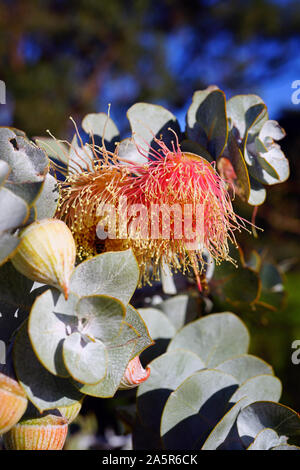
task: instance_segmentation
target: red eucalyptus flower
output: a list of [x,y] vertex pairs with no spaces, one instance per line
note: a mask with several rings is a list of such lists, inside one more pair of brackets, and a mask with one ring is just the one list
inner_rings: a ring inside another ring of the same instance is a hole
[[[200,276],[203,265],[203,251],[207,251],[218,264],[223,260],[230,260],[228,241],[235,243],[234,231],[244,227],[244,221],[235,215],[225,182],[216,171],[215,166],[200,156],[181,151],[178,141],[169,149],[162,140],[153,138],[158,147],[157,151],[150,147],[148,154],[139,148],[139,152],[145,157],[145,163],[137,163],[118,158],[118,147],[113,155],[102,148],[93,154],[97,156],[88,170],[71,174],[61,186],[61,197],[57,216],[66,221],[72,231],[76,242],[79,257],[85,258],[96,254],[98,244],[102,245],[102,250],[111,251],[131,248],[139,261],[142,280],[148,282],[159,277],[159,271],[164,262],[173,269],[185,272],[191,267],[195,273],[200,289]],[[96,234],[97,228],[106,235],[100,242]],[[108,207],[113,210],[107,212]],[[108,232],[103,229],[109,227]]]

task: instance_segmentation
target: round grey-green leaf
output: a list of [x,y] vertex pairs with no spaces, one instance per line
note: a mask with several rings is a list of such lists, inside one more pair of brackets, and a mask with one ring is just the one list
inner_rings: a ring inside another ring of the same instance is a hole
[[20,242],[20,239],[15,236],[5,232],[1,234],[0,235],[0,266],[7,262],[8,259],[15,253]]
[[82,393],[96,397],[103,398],[108,398],[113,397],[117,390],[121,381],[127,366],[132,356],[138,337],[137,331],[132,327],[124,322],[120,337],[119,336],[109,344],[107,350],[108,356],[107,371],[104,379],[95,385],[83,385],[78,382],[74,382],[75,385]]
[[29,317],[28,330],[29,335],[34,351],[42,365],[52,374],[67,377],[69,374],[64,364],[62,354],[62,346],[63,342],[77,324],[77,320],[75,316],[75,306],[78,301],[78,297],[71,293],[67,302],[57,289],[51,288],[38,297],[33,306]]
[[113,120],[105,113],[90,113],[85,116],[82,122],[82,127],[86,133],[92,135],[96,135],[102,137],[109,142],[119,139],[120,135],[117,127]]
[[[232,431],[237,417],[242,407],[247,405],[249,400],[245,397],[236,403],[230,409],[224,416],[216,425],[211,432],[203,445],[201,450],[216,450],[220,447],[226,445],[226,439],[228,439]],[[236,451],[236,447],[240,447],[243,449],[242,443],[237,435],[237,437],[234,448]],[[231,446],[233,444],[231,441]]]
[[81,297],[76,306],[76,314],[80,324],[80,332],[84,335],[97,339],[105,343],[113,340],[116,336],[120,334],[123,319],[125,318],[125,307],[120,301],[114,298],[102,295]]
[[35,203],[37,218],[39,220],[46,218],[52,218],[55,214],[58,202],[59,193],[58,192],[57,182],[55,178],[51,175],[47,174],[43,185],[42,190],[37,199]]
[[63,357],[66,368],[74,380],[84,384],[95,384],[100,382],[105,377],[107,365],[107,353],[105,345],[99,340],[86,342],[85,340],[79,332],[75,332],[68,336],[67,336],[63,343]]
[[0,160],[0,187],[3,185],[10,172],[10,168],[8,164],[8,163],[4,162],[6,161]]
[[187,295],[178,295],[170,298],[158,305],[158,308],[164,312],[165,314],[175,327],[176,331],[183,327],[187,323],[196,319],[198,308],[197,299]]
[[6,188],[2,188],[0,191],[0,232],[13,230],[22,224],[27,218],[29,213],[29,209],[27,203],[22,199]]
[[159,434],[159,430],[161,415],[165,404],[170,394],[188,377],[195,372],[204,368],[204,363],[196,354],[183,350],[178,350],[166,353],[153,360],[149,365],[151,373],[148,379],[139,386],[137,394],[137,405],[139,415],[143,424],[150,428],[155,432]]
[[248,450],[269,450],[273,447],[284,444],[286,444],[287,438],[283,436],[282,435],[280,439],[278,435],[275,430],[268,428],[266,428],[259,432],[254,440],[247,449]]
[[258,181],[249,175],[250,181],[250,195],[249,193],[248,203],[253,206],[260,205],[265,201],[266,197],[266,190],[262,184]]
[[135,348],[133,353],[133,357],[140,354],[148,347],[154,344],[153,340],[150,334],[146,324],[139,312],[130,305],[127,306],[125,321],[135,329],[139,333],[139,338],[137,339]]
[[203,370],[195,373],[187,379],[169,396],[162,415],[161,424],[161,434],[164,444],[167,449],[199,449],[203,444],[211,431],[224,415],[227,409],[229,399],[238,385],[235,379],[231,376],[220,371],[212,370]]
[[128,110],[127,115],[135,142],[139,145],[147,156],[149,149],[149,145],[153,145],[153,140],[155,136],[160,139],[161,137],[166,146],[171,145],[171,141],[175,141],[175,136],[173,132],[171,132],[169,128],[171,128],[175,131],[177,135],[180,135],[180,126],[175,116],[165,108],[159,105],[150,104],[141,102],[135,104]]
[[249,446],[253,441],[259,432],[265,428],[270,428],[276,431],[278,435],[291,436],[300,435],[300,417],[295,411],[283,405],[269,401],[259,401],[246,406],[240,413],[237,420],[237,425],[239,434],[245,446]]
[[169,339],[173,337],[176,332],[176,330],[174,326],[167,316],[159,310],[154,308],[142,308],[138,310],[142,318],[147,326],[150,336],[155,340],[159,338],[164,338]]
[[174,335],[176,331],[175,327],[171,322],[166,315],[159,310],[154,308],[143,308],[138,310],[147,327],[151,337],[154,341],[154,345],[148,349],[144,352],[142,358],[145,364],[149,363],[151,361],[156,357],[164,353],[166,350],[170,340]]
[[280,398],[282,390],[282,386],[280,380],[276,377],[269,375],[260,375],[258,376],[252,377],[244,382],[234,394],[231,398],[231,402],[235,403],[244,397],[248,397],[249,402],[261,401],[265,400],[278,402]]
[[109,252],[98,255],[88,260],[83,262],[77,266],[72,275],[70,283],[70,290],[78,294],[80,297],[98,294],[111,296],[116,298],[127,305],[135,290],[139,279],[139,270],[137,262],[131,250],[127,250],[119,252]]
[[41,412],[62,406],[69,406],[77,402],[82,398],[82,394],[74,387],[68,379],[58,377],[48,372],[37,359],[31,345],[27,332],[27,324],[24,324],[17,334],[14,345],[13,352],[13,358],[15,371],[18,379],[21,385],[24,389],[28,398],[36,407]]
[[211,368],[216,366],[225,360],[237,355],[247,353],[249,342],[249,334],[247,329],[243,322],[235,315],[231,313],[226,312],[224,313],[212,314],[190,323],[180,330],[175,336],[169,344],[168,352],[180,348],[187,349],[197,354],[205,363],[207,367]]
[[257,357],[247,354],[237,356],[227,360],[216,366],[216,369],[220,370],[229,374],[233,375],[238,381],[241,384],[252,377],[259,375],[264,375],[266,374],[273,375],[273,370],[271,366],[264,361]]
[[50,137],[36,137],[35,140],[38,146],[46,152],[48,156],[52,157],[57,160],[63,162],[66,166],[68,163],[68,154],[69,150],[66,144],[55,139]]
[[227,139],[227,122],[225,104],[226,101],[224,92],[216,88],[210,87],[205,90],[196,91],[193,96],[192,103],[187,113],[187,134],[188,138],[195,141],[205,148],[214,159],[217,159],[224,149]]

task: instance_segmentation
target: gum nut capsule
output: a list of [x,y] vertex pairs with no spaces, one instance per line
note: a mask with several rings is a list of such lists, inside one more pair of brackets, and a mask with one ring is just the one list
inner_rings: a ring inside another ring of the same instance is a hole
[[61,450],[63,447],[66,439],[68,428],[67,420],[62,417],[54,415],[48,415],[40,418],[28,419],[21,421],[10,429],[10,431],[3,436],[4,443],[6,450]]
[[0,373],[0,434],[7,432],[11,428],[20,420],[24,413],[27,407],[27,402],[26,394],[17,381],[9,377],[2,373]]
[[76,250],[75,243],[71,231],[64,222],[56,219],[46,219],[32,223],[21,233],[21,241],[17,251],[11,261],[16,269],[31,280],[54,286],[63,292],[66,299],[68,298],[69,284],[70,278],[75,264]]
[[140,361],[139,356],[137,356],[129,362],[122,379],[119,388],[120,390],[130,389],[136,387],[143,382],[147,380],[150,374],[150,369],[148,366],[145,370],[142,366]]

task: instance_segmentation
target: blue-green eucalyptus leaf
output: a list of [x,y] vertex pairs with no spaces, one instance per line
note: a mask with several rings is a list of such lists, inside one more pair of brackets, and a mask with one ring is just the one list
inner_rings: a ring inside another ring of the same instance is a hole
[[[236,189],[237,193],[243,200],[248,201],[250,194],[250,184],[249,175],[246,163],[243,155],[238,144],[234,135],[233,131],[229,131],[228,138],[227,147],[223,158],[228,158],[234,170],[236,177],[232,182]],[[222,169],[221,164],[224,163],[222,157],[218,163],[218,167],[220,172]],[[226,172],[223,168],[223,174],[226,179]]]
[[139,415],[142,422],[145,426],[149,428],[159,436],[159,431],[161,416],[164,406],[171,392],[177,387],[188,377],[196,371],[204,368],[204,362],[196,355],[188,351],[182,350],[178,350],[166,353],[153,360],[149,365],[151,373],[148,379],[139,386],[137,394],[137,406]]
[[259,401],[246,406],[240,413],[237,419],[237,425],[239,434],[245,446],[249,446],[254,440],[258,433],[264,429],[269,428],[275,430],[279,436],[300,436],[300,417],[295,411],[283,405],[269,401]]
[[127,305],[135,290],[138,282],[139,274],[139,270],[137,262],[131,250],[117,252],[109,252],[95,256],[93,258],[83,262],[77,266],[72,275],[70,283],[70,290],[80,296],[99,295],[106,295],[114,297]]
[[202,370],[195,373],[185,380],[169,397],[164,408],[161,420],[161,437],[166,448],[171,449],[199,449],[204,443],[211,431],[224,415],[229,399],[238,385],[234,377],[217,370]]
[[145,349],[154,344],[153,340],[150,334],[146,324],[139,312],[129,304],[126,310],[126,314],[125,321],[130,325],[138,332],[139,336],[136,342],[135,349],[134,348],[132,359],[137,355],[140,355]]
[[263,169],[263,178],[265,183],[269,185],[275,184],[286,181],[289,177],[290,173],[289,168],[289,163],[287,159],[281,149],[279,145],[274,144],[265,152],[259,152],[259,162]]
[[266,190],[262,184],[255,179],[249,175],[250,177],[250,193],[248,201],[249,204],[255,206],[262,205],[266,198]]
[[67,145],[63,142],[62,142],[50,137],[36,137],[35,140],[36,144],[43,150],[45,151],[48,156],[53,158],[61,162],[65,165],[69,164],[68,163],[68,157],[69,149]]
[[216,425],[211,432],[202,446],[201,450],[217,450],[225,446],[226,446],[226,441],[230,439],[230,448],[235,450],[239,449],[242,450],[243,448],[242,443],[237,435],[234,444],[230,435],[235,425],[236,419],[241,409],[248,404],[248,400],[245,396],[236,403],[230,409]]
[[41,192],[38,197],[35,203],[36,215],[36,219],[41,220],[47,218],[52,218],[55,214],[58,202],[59,195],[57,183],[56,179],[48,173],[46,176]]
[[187,125],[186,130],[188,138],[197,142],[209,152],[215,161],[223,151],[227,140],[227,134],[226,99],[223,91],[220,90],[215,87],[210,87],[205,90],[197,91],[194,93],[192,103],[187,113]]
[[12,231],[22,224],[27,218],[29,214],[29,208],[27,204],[23,199],[16,195],[11,191],[6,188],[0,188],[0,233],[3,232],[8,231],[8,232]]
[[114,142],[120,139],[119,131],[116,125],[112,119],[108,115],[104,113],[90,113],[85,116],[82,122],[82,127],[87,134],[99,136],[104,138],[104,140],[110,142]]
[[259,375],[250,378],[240,385],[238,389],[233,395],[230,400],[233,403],[235,403],[244,397],[248,398],[249,402],[261,401],[265,400],[272,401],[279,401],[281,394],[282,390],[282,386],[280,381],[278,378],[271,375]]
[[166,350],[170,340],[175,334],[176,330],[174,326],[167,316],[159,310],[154,308],[141,308],[139,312],[143,320],[147,326],[149,333],[151,337],[154,341],[154,345],[145,351],[144,352],[142,358],[145,363],[152,361],[156,357],[164,353]]
[[110,342],[120,335],[122,325],[122,321],[125,316],[125,307],[116,299],[105,296],[90,296],[79,299],[75,294],[71,293],[67,301],[54,289],[50,289],[36,299],[30,314],[29,323],[29,334],[35,353],[45,368],[55,375],[66,376],[70,375],[80,383],[94,384],[103,379],[106,371],[107,357],[107,348]]
[[69,373],[75,381],[85,384],[95,384],[104,379],[106,373],[107,363],[107,350],[104,343],[98,340],[90,341],[86,341],[79,332],[74,332],[66,337],[63,343],[63,355],[64,363]]
[[272,447],[275,447],[281,445],[285,445],[287,441],[287,437],[285,436],[281,436],[280,439],[278,435],[275,430],[268,428],[264,429],[258,433],[254,440],[247,449],[248,450],[271,450]]
[[0,161],[0,187],[3,185],[7,178],[10,172],[11,171],[9,166],[5,161],[1,160]]
[[176,286],[174,281],[174,277],[171,269],[165,261],[163,260],[160,267],[160,276],[162,287],[163,292],[168,295],[175,295],[177,292]]
[[81,325],[80,330],[82,334],[92,339],[97,339],[105,343],[111,342],[120,334],[122,326],[122,322],[125,318],[125,307],[121,302],[114,298],[101,295],[81,297],[76,306],[76,317]]
[[28,332],[33,349],[42,365],[52,374],[64,377],[70,376],[65,366],[62,355],[62,346],[64,341],[73,330],[77,326],[78,322],[75,316],[75,307],[79,297],[71,293],[67,302],[57,289],[51,288],[39,296],[36,300],[31,310],[28,325]]
[[274,141],[280,140],[285,137],[286,134],[283,128],[279,125],[277,121],[273,120],[269,120],[264,123],[259,133],[259,139],[266,145],[268,145]]
[[118,156],[122,159],[132,162],[137,163],[142,163],[142,164],[147,162],[147,158],[139,151],[137,146],[133,138],[126,138],[121,141],[118,146]]
[[236,356],[225,361],[216,366],[216,369],[220,370],[226,373],[230,374],[235,377],[240,384],[244,383],[247,380],[258,375],[263,375],[268,374],[272,376],[273,374],[273,370],[271,366],[264,361],[257,357],[246,354]]
[[71,145],[69,150],[68,165],[68,173],[71,174],[76,173],[80,173],[84,171],[93,171],[93,164],[94,156],[91,147],[87,144],[78,143],[78,138],[76,134],[75,134],[72,140]]
[[171,148],[171,142],[175,140],[175,134],[168,129],[171,128],[179,137],[181,133],[179,124],[175,116],[170,111],[159,105],[144,103],[137,103],[129,108],[127,115],[135,142],[144,152],[147,156],[150,145],[153,149],[157,147],[153,139],[155,137],[159,139],[161,138],[167,147]]
[[35,406],[41,412],[63,406],[69,406],[79,401],[82,397],[81,393],[74,387],[68,379],[58,377],[48,372],[38,360],[32,348],[27,332],[27,326],[25,323],[18,333],[14,344],[13,353],[14,366],[17,377],[21,385],[25,391],[28,398]]
[[231,130],[233,127],[238,130],[240,139],[246,142],[249,133],[254,134],[258,133],[262,126],[268,119],[268,113],[265,104],[259,96],[251,94],[245,95],[237,95],[228,100],[227,105],[227,115],[230,121]]
[[300,447],[298,446],[286,444],[281,444],[279,445],[274,447],[270,450],[282,451],[280,450],[293,450],[300,451]]
[[172,323],[167,317],[166,315],[159,310],[154,308],[142,308],[138,310],[138,311],[147,326],[149,333],[154,340],[156,340],[160,338],[164,338],[169,339],[173,337],[176,331],[175,327]]
[[[249,334],[247,329],[243,322],[235,315],[231,313],[226,312],[224,313],[212,314],[190,323],[181,329],[175,336],[169,344],[168,351],[172,351],[180,348],[187,349],[197,354],[205,362],[206,366],[210,368],[214,367],[228,359],[240,354],[244,354],[247,352],[249,343]],[[231,340],[235,337],[235,341]]]
[[289,176],[289,163],[279,145],[274,144],[266,149],[263,148],[260,141],[256,139],[254,144],[245,149],[245,158],[251,175],[263,184],[271,185],[286,181]]
[[15,194],[24,199],[27,203],[31,205],[37,197],[42,188],[42,184],[44,180],[48,170],[49,161],[43,151],[23,137],[17,135],[11,130],[7,128],[0,128],[0,149],[1,159],[9,165],[11,171],[5,184],[7,188],[14,192]]
[[1,266],[6,263],[11,256],[13,256],[16,251],[20,241],[18,237],[6,232],[4,232],[0,234],[0,266]]
[[136,330],[131,326],[124,322],[122,330],[119,336],[109,344],[107,349],[108,357],[106,376],[102,381],[94,385],[84,385],[74,381],[74,384],[82,393],[96,397],[103,398],[108,398],[113,397],[119,387],[121,381],[127,366],[133,354],[136,344],[136,342],[139,336]]
[[174,326],[177,332],[181,328],[186,324],[196,319],[199,306],[197,303],[197,299],[187,295],[178,295],[170,298],[166,300],[157,306],[161,310],[162,310]]

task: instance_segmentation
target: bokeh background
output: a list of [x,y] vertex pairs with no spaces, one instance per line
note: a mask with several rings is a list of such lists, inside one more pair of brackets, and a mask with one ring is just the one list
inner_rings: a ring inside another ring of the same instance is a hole
[[[2,0],[0,4],[0,77],[7,85],[7,103],[0,106],[0,125],[12,125],[23,130],[30,136],[44,135],[49,128],[57,138],[71,138],[73,130],[69,115],[79,123],[87,112],[106,111],[111,102],[111,115],[126,138],[130,133],[125,111],[136,101],[144,101],[163,105],[172,111],[184,128],[184,117],[194,91],[215,84],[225,91],[227,98],[238,93],[254,93],[260,95],[268,106],[270,118],[278,120],[288,133],[281,146],[290,162],[291,178],[285,183],[269,188],[266,203],[258,209],[257,224],[265,230],[257,238],[243,237],[242,244],[246,251],[256,247],[272,261],[278,264],[283,273],[287,295],[284,308],[265,317],[246,318],[252,337],[252,351],[273,365],[284,386],[283,402],[300,412],[300,366],[291,363],[292,342],[300,337],[300,225],[299,214],[300,104],[292,104],[292,83],[300,77],[300,2],[291,0],[191,0],[187,1],[179,0]],[[112,400],[111,404],[89,401],[105,423],[115,405]]]

